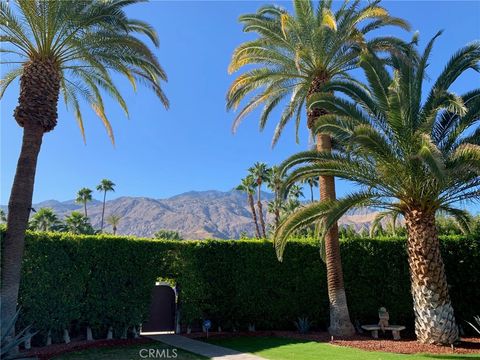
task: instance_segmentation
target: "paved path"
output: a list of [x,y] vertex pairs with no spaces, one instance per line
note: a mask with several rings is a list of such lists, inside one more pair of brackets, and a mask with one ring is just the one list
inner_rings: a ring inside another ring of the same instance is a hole
[[238,352],[238,351],[215,345],[188,338],[183,336],[171,334],[153,335],[147,337],[149,338],[164,343],[173,347],[181,349],[210,358],[213,360],[264,360],[264,358],[251,354]]

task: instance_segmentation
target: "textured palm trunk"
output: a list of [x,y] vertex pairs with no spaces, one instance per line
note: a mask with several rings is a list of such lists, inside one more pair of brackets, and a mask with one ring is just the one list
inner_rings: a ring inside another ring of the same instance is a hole
[[275,210],[275,229],[278,229],[278,227],[280,223],[280,211],[277,206],[277,208]]
[[256,233],[256,237],[259,238],[261,237],[258,221],[255,209],[253,195],[249,193],[248,195],[248,199],[249,205],[251,209],[253,221],[254,221]]
[[312,203],[314,202],[313,187],[313,185],[312,184],[308,185],[310,186],[311,202]]
[[56,126],[60,76],[58,69],[53,62],[42,60],[25,63],[20,82],[20,89],[19,104],[15,110],[14,116],[19,125],[23,127],[23,136],[22,145],[8,205],[7,230],[5,236],[2,255],[1,294],[1,319],[8,319],[14,316],[16,310],[21,273],[21,267],[24,248],[24,239],[31,209],[37,160],[41,147],[44,132],[52,130]]
[[[331,335],[338,336],[351,336],[356,332],[350,319],[344,284],[339,241],[338,225],[335,223],[325,236],[325,259],[327,271],[327,281],[330,310],[330,322],[329,331]],[[333,176],[319,176],[320,201],[336,200],[335,181]],[[317,134],[317,151],[330,153],[332,150],[332,144],[331,137],[327,134]],[[321,87],[329,79],[325,76],[319,76],[312,82],[308,96],[320,91]],[[320,109],[312,109],[307,112],[309,129],[313,129],[317,118],[324,112]]]
[[101,227],[100,232],[103,232],[104,220],[105,207],[106,197],[106,191],[104,191],[103,205],[102,208],[101,225]]
[[84,204],[84,213],[86,218],[88,218],[87,209],[87,202],[85,199]]
[[411,279],[411,289],[414,303],[415,321],[415,330],[418,340],[423,343],[441,344],[445,345],[453,343],[459,339],[459,333],[448,291],[448,287],[435,224],[435,213],[418,210],[413,210],[405,214],[405,220],[408,233],[408,246],[409,264]]
[[258,197],[257,201],[258,213],[260,220],[260,222],[262,233],[263,238],[266,238],[266,231],[264,217],[262,204],[261,199],[261,184],[259,184],[258,191]]

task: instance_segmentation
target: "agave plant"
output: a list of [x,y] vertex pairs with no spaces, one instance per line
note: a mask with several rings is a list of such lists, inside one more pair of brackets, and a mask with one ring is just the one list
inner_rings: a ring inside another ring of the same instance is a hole
[[318,117],[316,131],[330,134],[343,143],[345,147],[332,153],[304,152],[290,158],[282,166],[289,173],[286,184],[320,175],[330,175],[354,182],[360,186],[360,190],[339,200],[308,205],[296,212],[278,227],[275,237],[277,253],[281,259],[288,235],[298,228],[311,223],[322,222],[325,231],[350,209],[366,206],[373,206],[384,210],[389,214],[401,214],[405,220],[408,235],[407,246],[415,316],[415,328],[418,340],[425,343],[451,344],[458,339],[458,330],[449,294],[443,261],[441,256],[435,216],[439,212],[449,212],[467,231],[469,227],[469,213],[457,207],[459,203],[480,199],[480,87],[461,95],[454,94],[449,88],[456,79],[468,70],[480,71],[480,43],[476,42],[466,46],[453,55],[427,95],[426,99],[422,99],[426,67],[437,34],[428,44],[422,56],[417,56],[415,45],[411,44],[412,57],[419,61],[407,61],[406,57],[393,54],[389,60],[393,71],[372,53],[365,52],[360,60],[368,82],[366,86],[350,81],[333,81],[325,86],[320,93],[312,97],[310,106],[324,108],[329,112]]
[[475,316],[474,319],[475,323],[476,321],[476,326],[472,323],[467,321],[467,322],[480,336],[480,316]]
[[6,321],[2,318],[1,329],[1,341],[0,358],[4,360],[19,359],[34,359],[32,358],[27,358],[18,353],[18,346],[23,343],[31,339],[36,333],[30,333],[31,326],[28,326],[18,333],[13,336],[16,322],[19,314],[19,309],[14,316],[9,320]]
[[299,317],[297,321],[294,322],[295,325],[300,334],[307,334],[310,330],[311,326],[311,322],[309,321],[308,317]]

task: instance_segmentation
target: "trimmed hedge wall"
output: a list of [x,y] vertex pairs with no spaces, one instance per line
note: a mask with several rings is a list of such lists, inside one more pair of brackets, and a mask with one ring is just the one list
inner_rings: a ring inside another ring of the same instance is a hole
[[[326,328],[328,319],[328,303],[325,266],[320,259],[316,243],[304,240],[292,241],[287,246],[283,263],[278,262],[271,242],[251,240],[165,241],[103,235],[83,236],[61,233],[27,233],[20,297],[23,323],[32,324],[44,333],[48,330],[77,329],[88,324],[99,334],[109,326],[116,328],[138,325],[147,317],[152,287],[159,277],[174,279],[180,288],[182,324],[198,324],[202,318],[208,318],[225,329],[233,328],[245,329],[249,323],[255,323],[258,329],[285,329],[293,327],[293,321],[300,316],[307,316],[318,328]],[[342,241],[341,248],[347,295],[352,320],[364,323],[377,321],[377,309],[383,305],[389,310],[391,322],[413,327],[413,309],[405,246],[405,240],[361,240]],[[474,238],[456,237],[442,240],[442,249],[452,298],[459,323],[472,319],[475,314],[480,314],[480,242]]]

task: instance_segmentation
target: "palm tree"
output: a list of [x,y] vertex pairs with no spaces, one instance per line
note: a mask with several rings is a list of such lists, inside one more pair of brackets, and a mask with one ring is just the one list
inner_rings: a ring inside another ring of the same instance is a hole
[[[468,214],[455,206],[469,200],[478,200],[480,196],[480,129],[477,124],[480,119],[480,87],[459,96],[448,89],[452,83],[468,69],[480,70],[480,42],[474,42],[454,54],[423,100],[423,82],[430,52],[437,34],[428,44],[423,53],[413,65],[403,57],[392,55],[390,62],[394,68],[393,75],[373,53],[362,54],[361,65],[368,80],[368,87],[353,82],[335,81],[321,89],[325,92],[312,97],[310,107],[325,108],[329,114],[320,116],[315,131],[329,134],[341,140],[346,147],[331,154],[307,152],[293,156],[283,164],[284,171],[288,171],[297,165],[303,165],[290,172],[287,184],[314,176],[323,175],[337,176],[360,185],[361,190],[337,201],[308,205],[280,225],[275,236],[277,253],[281,258],[288,234],[297,228],[315,221],[322,221],[327,230],[349,209],[361,206],[372,206],[383,208],[388,214],[400,214],[404,217],[408,234],[407,246],[414,308],[416,317],[415,328],[418,340],[424,343],[453,344],[458,338],[458,331],[451,302],[436,229],[435,214],[440,211],[451,214],[466,231],[469,227]],[[332,96],[331,90],[340,91],[349,98]],[[411,45],[411,54],[416,49]]]
[[255,209],[253,196],[255,193],[255,187],[257,187],[257,184],[253,176],[250,175],[241,180],[241,184],[236,187],[236,190],[244,192],[247,194],[247,200],[250,207],[254,224],[255,225],[256,237],[259,238],[261,237],[260,230]]
[[288,198],[295,200],[297,200],[301,197],[305,197],[304,196],[302,189],[299,185],[295,184],[294,184],[288,188]]
[[248,170],[253,178],[257,185],[257,201],[258,215],[260,219],[261,230],[262,230],[261,236],[266,237],[266,228],[261,199],[261,188],[263,183],[268,181],[270,174],[270,170],[267,164],[262,162],[257,162]]
[[14,66],[8,71],[2,72],[3,77],[0,83],[0,98],[15,79],[20,78],[20,91],[19,102],[13,116],[23,129],[22,145],[8,205],[8,224],[3,246],[1,285],[1,318],[12,318],[15,313],[19,287],[25,234],[30,213],[37,160],[44,133],[54,129],[57,122],[57,105],[60,94],[73,112],[85,141],[80,103],[82,99],[92,107],[105,126],[110,138],[114,141],[112,129],[105,112],[103,97],[103,92],[114,98],[128,114],[126,103],[112,80],[111,74],[120,74],[127,78],[135,90],[138,83],[146,85],[154,91],[167,108],[168,102],[160,86],[161,82],[166,80],[166,76],[157,59],[143,39],[144,34],[158,47],[158,39],[155,31],[148,23],[128,17],[124,8],[142,0],[76,1],[52,0],[11,0],[10,4],[0,1],[0,21],[2,66]]
[[75,201],[80,204],[83,204],[84,206],[84,214],[88,219],[87,208],[87,203],[90,201],[92,201],[92,190],[88,188],[83,188],[78,191],[76,200]]
[[275,220],[275,227],[279,226],[280,218],[280,214],[282,210],[283,205],[283,201],[281,191],[283,184],[283,175],[280,170],[279,167],[275,165],[271,167],[267,185],[269,189],[273,191],[275,197],[274,201],[270,201],[268,205],[269,206],[268,211],[274,214]]
[[89,221],[88,217],[77,211],[73,211],[70,215],[65,218],[65,230],[72,233],[77,234],[94,234],[94,230]]
[[121,216],[116,215],[112,214],[106,218],[106,222],[110,225],[112,226],[113,234],[114,235],[116,235],[117,229],[117,227],[121,219]]
[[310,195],[311,201],[313,204],[314,200],[313,188],[320,186],[319,185],[318,179],[315,177],[311,177],[313,178],[306,179],[302,182],[305,184],[309,184],[308,185],[310,189]]
[[274,230],[279,226],[282,214],[285,209],[286,204],[284,200],[280,198],[276,198],[273,200],[268,202],[268,204],[267,211],[270,213],[274,215],[274,225],[271,230]]
[[[360,52],[365,48],[381,51],[402,48],[406,44],[393,37],[379,37],[368,40],[364,36],[372,31],[388,25],[409,29],[408,24],[401,19],[390,16],[386,10],[378,5],[379,1],[373,1],[362,7],[359,0],[351,2],[344,0],[337,11],[332,11],[332,0],[320,0],[316,10],[310,0],[293,0],[294,15],[275,5],[268,5],[261,8],[254,14],[248,14],[240,17],[245,32],[254,32],[259,35],[256,39],[248,41],[237,47],[233,54],[229,72],[233,73],[247,65],[249,70],[237,77],[227,93],[227,108],[235,110],[246,97],[252,97],[237,115],[233,124],[233,132],[247,114],[259,106],[263,105],[260,121],[260,129],[264,128],[273,110],[281,104],[285,106],[282,112],[273,137],[272,145],[276,144],[285,126],[291,119],[295,119],[297,139],[302,114],[308,98],[331,80],[351,79],[348,71],[356,67]],[[355,332],[349,317],[347,303],[344,289],[338,238],[338,228],[334,225],[326,237],[327,255],[326,259],[330,304],[330,331],[332,335],[351,335]],[[335,199],[335,186],[334,177],[322,176],[320,180],[320,200],[325,201]],[[318,133],[316,139],[318,151],[330,152],[332,148],[332,139],[324,133]],[[323,109],[313,108],[307,112],[307,126],[310,131],[314,128],[316,119]]]
[[60,221],[57,216],[51,208],[40,208],[35,214],[30,221],[30,227],[32,230],[43,231],[53,231],[57,229],[60,224]]
[[107,179],[103,179],[97,187],[96,186],[97,191],[99,191],[103,192],[103,204],[102,208],[101,225],[100,232],[104,231],[103,230],[104,219],[105,207],[106,199],[106,195],[108,191],[114,191],[115,184],[111,181]]

